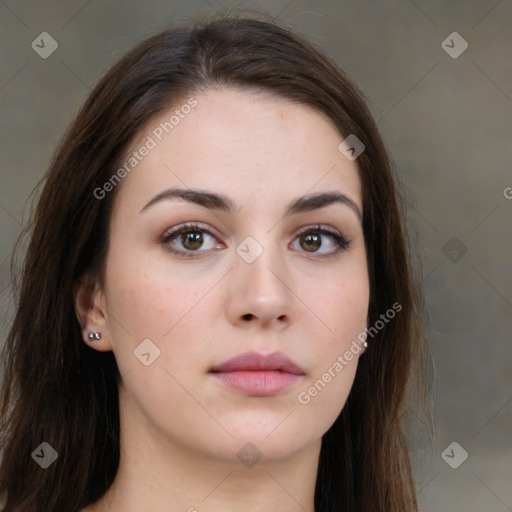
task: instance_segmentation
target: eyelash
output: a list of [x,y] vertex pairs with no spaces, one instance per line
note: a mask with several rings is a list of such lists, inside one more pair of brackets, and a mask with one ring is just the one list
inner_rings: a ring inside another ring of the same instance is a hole
[[[165,232],[161,239],[161,243],[165,245],[167,250],[181,257],[188,258],[193,258],[198,257],[198,253],[208,251],[184,251],[178,250],[166,244],[182,234],[192,232],[197,232],[206,233],[215,239],[217,238],[208,228],[196,223],[188,223]],[[350,245],[351,241],[336,232],[330,230],[320,225],[313,226],[309,226],[299,231],[296,236],[297,238],[306,233],[312,233],[329,236],[336,242],[339,247],[329,254],[323,255],[315,255],[315,253],[308,253],[303,251],[313,259],[324,259],[336,256],[340,252],[346,250]]]

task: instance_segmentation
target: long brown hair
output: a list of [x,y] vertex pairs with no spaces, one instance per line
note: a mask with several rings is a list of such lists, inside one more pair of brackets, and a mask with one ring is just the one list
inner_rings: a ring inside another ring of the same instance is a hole
[[[366,147],[357,160],[363,192],[363,225],[370,282],[369,325],[374,325],[397,302],[403,309],[375,335],[359,363],[352,390],[339,417],[323,437],[315,493],[315,511],[406,512],[417,511],[416,496],[402,418],[406,410],[407,384],[412,373],[421,376],[425,350],[421,324],[421,295],[414,286],[403,204],[387,153],[375,123],[358,89],[330,59],[287,27],[260,15],[221,17],[163,31],[133,48],[106,73],[87,99],[56,150],[33,219],[20,282],[16,314],[4,348],[4,375],[1,399],[0,448],[4,451],[0,467],[0,495],[8,512],[50,511],[75,512],[99,499],[114,481],[119,461],[118,371],[112,352],[98,352],[84,345],[73,305],[73,285],[85,274],[101,276],[108,244],[110,211],[118,189],[97,201],[93,191],[112,178],[130,144],[150,118],[165,109],[178,98],[213,87],[225,87],[263,90],[313,107],[333,120],[343,138],[353,133]],[[30,455],[44,441],[58,452],[58,462],[43,470]]]

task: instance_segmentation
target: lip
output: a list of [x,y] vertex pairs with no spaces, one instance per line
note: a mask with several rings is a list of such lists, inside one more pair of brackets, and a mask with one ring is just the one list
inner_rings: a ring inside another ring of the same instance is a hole
[[244,393],[249,396],[272,396],[292,386],[305,375],[304,370],[285,354],[280,351],[265,355],[252,351],[240,354],[210,369],[209,373],[219,381],[228,386]]

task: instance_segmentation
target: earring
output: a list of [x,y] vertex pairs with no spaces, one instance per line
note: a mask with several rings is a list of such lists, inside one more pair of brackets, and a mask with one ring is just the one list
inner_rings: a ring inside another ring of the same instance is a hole
[[101,339],[101,333],[91,331],[88,335],[88,340],[91,342],[93,342]]
[[365,338],[362,342],[362,346],[364,347],[365,351],[368,346],[368,344],[366,340],[367,338],[367,334],[366,334],[368,329],[369,321],[369,317],[367,317],[366,327],[365,327],[364,331],[366,335],[365,334]]

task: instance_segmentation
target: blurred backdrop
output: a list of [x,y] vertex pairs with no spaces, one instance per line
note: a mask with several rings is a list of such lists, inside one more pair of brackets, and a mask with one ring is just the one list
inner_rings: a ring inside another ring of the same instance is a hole
[[423,263],[422,283],[426,294],[425,325],[435,361],[435,429],[430,437],[427,430],[412,432],[413,452],[422,511],[512,512],[512,381],[511,333],[512,321],[512,2],[508,0],[431,1],[393,0],[382,2],[279,0],[271,1],[237,2],[233,0],[105,1],[0,0],[0,157],[0,341],[4,340],[14,308],[9,270],[12,247],[29,212],[28,197],[44,174],[51,154],[70,119],[103,72],[128,49],[155,32],[193,16],[225,12],[235,6],[262,10],[291,24],[331,56],[363,90],[391,152],[406,189],[411,223]]

